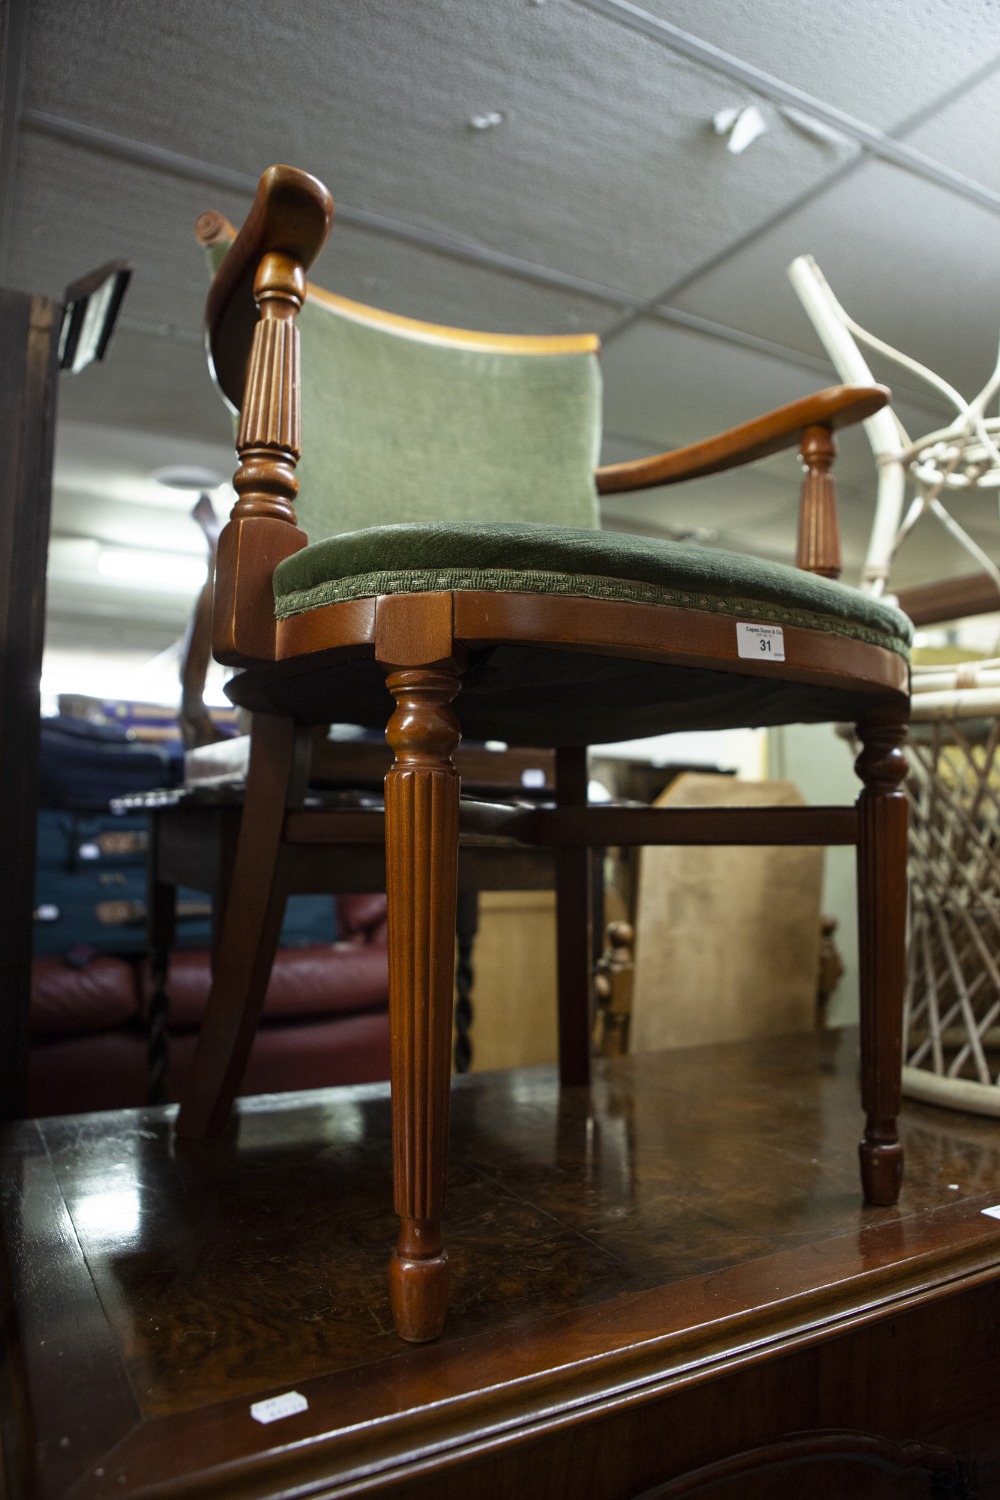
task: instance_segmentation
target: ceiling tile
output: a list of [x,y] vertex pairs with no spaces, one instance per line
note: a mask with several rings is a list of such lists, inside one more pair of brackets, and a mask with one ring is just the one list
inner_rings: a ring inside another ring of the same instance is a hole
[[[1000,71],[968,91],[947,108],[940,111],[907,138],[908,143],[948,166],[996,191],[1000,191],[1000,155],[997,150],[995,129],[984,128],[984,122],[995,122],[1000,114]],[[994,13],[993,25],[999,32],[998,19]]]
[[818,383],[814,375],[776,359],[646,317],[605,346],[601,361],[605,379],[605,426],[611,433],[667,448],[703,439],[815,390]]
[[[315,0],[278,10],[221,4],[219,0],[134,0],[130,5],[62,4],[62,0],[35,0],[25,104],[254,175],[272,161],[291,161],[319,174],[345,203],[471,241],[642,298],[651,297],[821,177],[845,155],[777,123],[742,159],[731,156],[711,128],[711,115],[730,98],[716,75],[575,4],[534,6],[515,0],[476,6],[462,0],[407,7],[405,25],[393,0],[354,0],[334,6]],[[469,121],[495,111],[503,117],[496,129],[474,130]]]
[[[116,330],[104,362],[87,368],[79,376],[63,375],[60,380],[59,410],[62,420],[116,426],[165,436],[169,439],[195,439],[222,444],[232,440],[231,419],[211,381],[201,345],[155,334],[135,333],[124,327]],[[179,462],[168,457],[162,463]]]
[[884,131],[977,71],[988,57],[1000,53],[997,8],[980,0],[881,0],[876,6],[866,0],[716,0],[643,0],[643,8],[746,62]]
[[[808,205],[692,282],[675,300],[679,308],[810,353],[821,351],[820,343],[785,274],[789,262],[800,253],[813,254],[842,304],[863,327],[939,373],[970,397],[983,385],[995,363],[1000,322],[1000,216],[894,166],[871,161]],[[892,369],[873,357],[875,374]]]
[[531,333],[602,332],[620,319],[623,309],[579,293],[565,291],[521,277],[402,242],[389,235],[336,222],[327,247],[311,274],[316,283],[387,310],[430,321],[497,332]]
[[207,280],[204,258],[192,236],[196,215],[209,205],[240,221],[250,200],[80,147],[24,131],[19,145],[8,281],[17,288],[60,297],[68,283],[106,260],[124,258],[134,269],[123,310],[125,316],[180,331],[199,342]]

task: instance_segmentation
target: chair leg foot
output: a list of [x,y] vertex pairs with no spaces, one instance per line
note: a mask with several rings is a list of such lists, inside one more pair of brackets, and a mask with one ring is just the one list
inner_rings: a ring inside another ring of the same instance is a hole
[[397,1329],[403,1340],[416,1343],[430,1341],[439,1337],[443,1329],[450,1297],[450,1268],[438,1220],[420,1220],[403,1218],[398,1242],[389,1267],[390,1302]]
[[881,1127],[869,1121],[859,1148],[862,1183],[865,1203],[875,1206],[892,1206],[897,1202],[903,1179],[904,1151],[895,1134],[895,1121]]

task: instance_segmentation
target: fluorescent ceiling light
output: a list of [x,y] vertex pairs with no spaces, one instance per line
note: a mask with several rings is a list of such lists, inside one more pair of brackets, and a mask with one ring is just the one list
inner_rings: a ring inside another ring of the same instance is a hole
[[105,577],[117,579],[139,585],[156,587],[168,590],[199,588],[206,580],[206,562],[203,558],[176,553],[145,551],[137,549],[104,547],[97,557],[97,571]]
[[173,465],[159,468],[151,472],[149,478],[167,488],[185,492],[211,491],[228,484],[229,480],[215,470],[193,465]]

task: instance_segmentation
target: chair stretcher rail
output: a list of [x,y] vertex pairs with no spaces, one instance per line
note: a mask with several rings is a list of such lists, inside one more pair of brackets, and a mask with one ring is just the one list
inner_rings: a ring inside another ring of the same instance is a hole
[[[463,801],[460,816],[462,833],[483,839],[503,839],[531,845],[602,847],[620,845],[722,845],[825,846],[857,844],[858,820],[855,807],[774,807],[661,809],[640,807],[522,808]],[[382,819],[369,812],[307,811],[288,814],[284,839],[291,844],[374,842],[382,837]]]

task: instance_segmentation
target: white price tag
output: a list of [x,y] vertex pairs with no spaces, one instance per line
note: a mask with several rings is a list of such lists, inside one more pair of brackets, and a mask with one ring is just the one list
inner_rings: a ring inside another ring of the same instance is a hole
[[751,658],[763,661],[783,662],[785,660],[783,630],[781,626],[765,625],[753,623],[737,622],[737,635],[738,655],[742,658]]
[[307,1410],[308,1402],[304,1396],[294,1390],[281,1395],[254,1403],[250,1407],[251,1416],[259,1423],[267,1424]]

